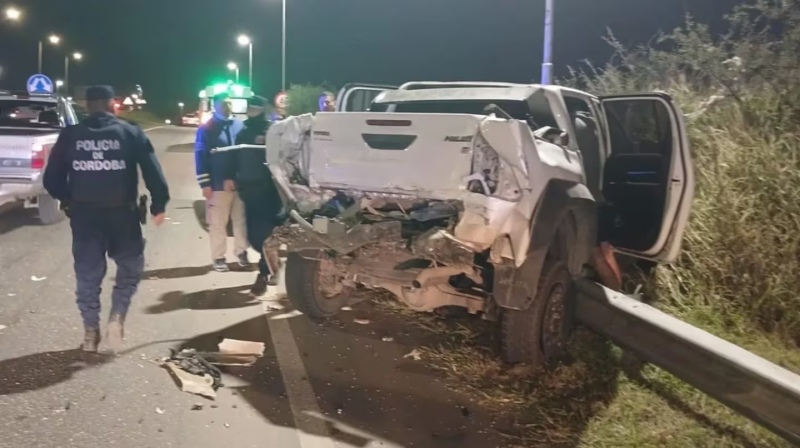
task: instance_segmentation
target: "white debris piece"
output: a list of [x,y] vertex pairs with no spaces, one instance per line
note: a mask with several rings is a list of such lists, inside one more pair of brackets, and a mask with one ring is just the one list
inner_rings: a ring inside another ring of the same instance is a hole
[[157,407],[156,409],[156,413],[160,414],[164,414],[166,412],[162,409]]
[[39,282],[45,280],[46,280],[47,277],[38,277],[34,275],[32,275],[31,278],[31,280],[35,282]]
[[406,358],[412,358],[416,361],[417,361],[421,360],[421,356],[422,354],[419,350],[415,348],[409,353],[403,356],[404,360]]

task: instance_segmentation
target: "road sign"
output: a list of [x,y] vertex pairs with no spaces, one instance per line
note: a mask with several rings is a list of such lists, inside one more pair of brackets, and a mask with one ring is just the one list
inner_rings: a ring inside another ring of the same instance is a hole
[[45,75],[41,74],[35,74],[28,79],[27,84],[27,90],[29,94],[54,94],[54,84],[50,78]]

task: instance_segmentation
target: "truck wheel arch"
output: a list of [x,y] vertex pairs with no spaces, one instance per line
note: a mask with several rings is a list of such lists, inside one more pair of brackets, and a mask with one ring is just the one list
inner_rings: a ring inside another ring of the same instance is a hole
[[[562,261],[566,262],[573,277],[577,278],[582,274],[584,266],[590,260],[592,251],[596,245],[597,233],[597,208],[593,197],[585,185],[563,180],[551,180],[545,190],[533,216],[530,227],[531,236],[529,246],[525,249],[527,254],[522,266],[516,267],[510,259],[504,264],[495,266],[493,294],[496,304],[502,308],[522,310],[530,306],[533,300],[542,269],[559,231],[563,231],[565,239],[559,242],[566,250],[567,259]],[[562,229],[565,224],[568,228]]]

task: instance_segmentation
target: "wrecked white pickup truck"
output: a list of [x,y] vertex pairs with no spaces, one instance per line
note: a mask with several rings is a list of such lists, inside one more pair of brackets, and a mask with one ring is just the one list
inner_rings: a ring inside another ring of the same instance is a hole
[[[294,222],[279,230],[290,240],[285,280],[288,296],[295,307],[313,319],[330,317],[349,301],[355,288],[383,288],[415,311],[431,311],[445,307],[460,307],[500,322],[504,360],[538,365],[562,353],[569,325],[572,280],[592,274],[591,257],[601,241],[609,243],[620,253],[665,264],[677,258],[694,194],[694,176],[683,115],[667,94],[654,93],[600,98],[565,87],[492,83],[409,83],[397,89],[351,86],[339,95],[343,111],[293,117],[274,125],[267,134],[267,158]],[[350,112],[347,99],[367,93],[369,112]]]

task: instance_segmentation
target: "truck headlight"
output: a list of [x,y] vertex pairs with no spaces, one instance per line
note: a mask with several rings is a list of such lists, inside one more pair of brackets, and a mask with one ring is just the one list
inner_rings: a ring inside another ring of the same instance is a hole
[[499,155],[480,132],[473,142],[473,152],[471,176],[467,187],[469,191],[509,201],[516,201],[520,199],[521,195],[520,187],[511,168]]

